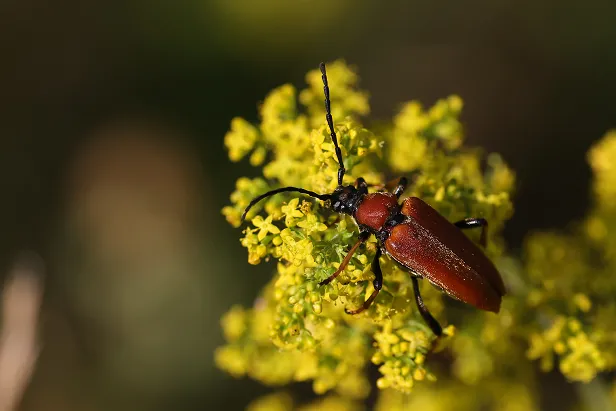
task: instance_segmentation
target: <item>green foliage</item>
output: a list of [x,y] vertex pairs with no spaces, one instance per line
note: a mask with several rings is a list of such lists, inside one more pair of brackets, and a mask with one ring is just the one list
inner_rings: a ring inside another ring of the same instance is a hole
[[[537,233],[527,239],[523,264],[507,255],[500,231],[513,212],[511,199],[516,177],[497,154],[484,155],[478,150],[465,147],[460,116],[463,104],[458,96],[447,97],[426,110],[416,101],[404,104],[389,124],[371,130],[363,125],[361,118],[369,113],[367,94],[356,88],[358,77],[353,69],[340,60],[328,65],[334,121],[347,170],[344,183],[351,184],[360,176],[377,189],[386,186],[388,175],[407,175],[413,181],[402,197],[419,196],[452,222],[469,216],[486,218],[490,223],[489,244],[485,252],[498,266],[509,289],[498,315],[469,308],[445,308],[448,298],[428,284],[421,284],[425,302],[441,324],[449,324],[436,352],[444,348],[449,352],[448,361],[435,361],[439,354],[429,351],[435,338],[414,307],[410,276],[387,257],[381,259],[385,287],[368,311],[353,317],[344,313],[344,307],[356,308],[371,294],[373,275],[369,266],[376,251],[376,239],[369,240],[335,281],[322,287],[317,284],[335,271],[358,236],[353,219],[333,213],[319,201],[289,193],[276,195],[258,204],[249,213],[241,241],[251,264],[274,260],[277,269],[251,308],[234,307],[221,320],[227,343],[216,351],[217,366],[236,377],[248,376],[269,385],[282,386],[298,381],[311,381],[316,394],[328,394],[319,402],[298,409],[286,394],[277,394],[255,401],[250,410],[326,409],[355,410],[375,385],[382,390],[376,409],[473,410],[483,407],[506,411],[538,409],[532,383],[535,377],[533,359],[540,359],[541,368],[548,371],[557,361],[560,369],[571,380],[586,381],[615,366],[614,302],[616,258],[612,255],[616,238],[616,188],[616,133],[590,152],[596,175],[595,192],[598,199],[594,212],[571,234]],[[263,176],[255,179],[240,178],[223,213],[230,224],[239,228],[241,214],[252,198],[269,190],[285,186],[301,187],[320,193],[330,193],[336,186],[337,162],[325,121],[320,73],[316,70],[307,73],[308,88],[299,93],[289,84],[274,89],[261,104],[259,125],[235,118],[224,140],[232,162],[248,158],[251,164],[262,169]],[[374,363],[381,374],[376,383],[368,380],[367,368]],[[467,233],[475,241],[479,233]]]

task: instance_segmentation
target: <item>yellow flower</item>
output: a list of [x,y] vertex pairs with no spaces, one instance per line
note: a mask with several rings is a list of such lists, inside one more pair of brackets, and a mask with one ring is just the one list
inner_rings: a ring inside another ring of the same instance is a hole
[[257,216],[251,221],[255,226],[259,228],[259,231],[257,237],[259,241],[262,241],[269,233],[276,234],[280,233],[280,229],[273,224],[272,223],[272,216],[268,216],[265,220],[261,216]]
[[410,392],[414,385],[415,381],[421,381],[427,378],[432,380],[436,377],[424,368],[423,363],[426,354],[430,349],[432,342],[424,330],[419,327],[413,329],[408,327],[395,329],[392,321],[387,321],[381,331],[374,334],[375,344],[378,350],[372,357],[372,362],[377,365],[382,364],[379,369],[382,375],[377,381],[377,385],[380,389],[393,388],[406,393]]
[[593,169],[595,178],[594,185],[595,194],[599,201],[601,207],[605,207],[609,209],[613,209],[615,204],[616,198],[616,130],[611,130],[605,135],[603,139],[592,147],[587,154],[588,161]]
[[229,151],[229,157],[232,161],[236,162],[242,159],[246,154],[252,150],[258,138],[258,130],[252,125],[242,118],[237,117],[231,120],[231,130],[224,136],[224,143]]
[[295,198],[290,200],[288,204],[281,207],[281,211],[285,216],[285,225],[288,227],[292,227],[296,224],[295,221],[297,219],[303,218],[304,214],[298,209],[299,205],[299,198]]
[[289,394],[285,393],[276,393],[274,394],[267,395],[256,400],[251,402],[245,411],[293,411],[293,399]]
[[304,220],[298,222],[297,225],[305,230],[307,235],[311,235],[312,233],[324,231],[328,229],[327,225],[323,224],[315,214],[308,214]]
[[242,307],[234,306],[231,310],[224,315],[221,321],[222,326],[224,331],[225,337],[228,341],[233,342],[239,339],[247,329],[245,324],[246,318],[246,314]]
[[291,84],[286,84],[275,89],[266,96],[261,107],[260,112],[262,120],[261,126],[265,134],[266,138],[271,140],[280,134],[277,126],[281,123],[292,120],[296,117],[296,112],[295,89]]
[[297,409],[299,411],[359,411],[363,409],[361,405],[347,398],[342,397],[338,396],[331,395],[317,400],[311,404],[305,405]]
[[281,246],[281,254],[282,258],[292,263],[296,266],[299,266],[303,264],[307,266],[314,266],[315,262],[312,254],[313,244],[308,238],[297,241],[291,230],[286,227],[280,234],[283,243]]
[[246,361],[242,354],[241,349],[231,345],[216,348],[215,357],[215,361],[218,367],[224,370],[235,377],[242,377],[246,372],[246,368],[247,366]]

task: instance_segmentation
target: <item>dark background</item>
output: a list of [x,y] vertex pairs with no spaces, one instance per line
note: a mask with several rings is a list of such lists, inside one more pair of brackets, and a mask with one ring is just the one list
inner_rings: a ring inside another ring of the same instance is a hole
[[[302,89],[305,73],[322,62],[342,57],[359,68],[362,87],[371,93],[372,118],[389,118],[401,102],[417,98],[427,105],[454,92],[465,99],[464,119],[468,144],[499,152],[517,173],[516,214],[505,229],[508,243],[516,251],[528,230],[563,227],[583,215],[588,205],[590,173],[584,152],[611,127],[616,127],[616,4],[608,1],[389,1],[242,1],[108,2],[5,0],[0,6],[0,190],[0,256],[6,267],[19,249],[34,249],[48,261],[47,290],[43,314],[45,348],[23,406],[26,410],[173,409],[240,409],[263,388],[254,382],[233,380],[214,368],[211,351],[222,342],[217,319],[234,303],[250,304],[272,266],[249,267],[238,241],[239,231],[228,226],[220,214],[237,177],[256,173],[246,164],[231,164],[221,142],[234,115],[257,121],[256,104],[274,87],[288,81]],[[163,255],[179,264],[166,271],[147,259]],[[162,185],[155,171],[166,167],[177,173]],[[110,215],[105,200],[131,211]],[[145,211],[153,213],[149,222],[134,223]],[[91,195],[92,187],[113,187],[102,194]],[[124,247],[124,229],[136,236]],[[169,240],[154,245],[152,237]],[[157,226],[166,217],[171,223]]]

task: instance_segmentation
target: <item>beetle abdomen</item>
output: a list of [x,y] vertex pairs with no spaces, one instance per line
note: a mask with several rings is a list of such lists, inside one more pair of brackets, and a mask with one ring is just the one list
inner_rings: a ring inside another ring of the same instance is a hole
[[358,224],[367,226],[376,231],[381,230],[387,219],[398,206],[399,208],[397,197],[391,193],[381,192],[376,192],[365,196],[355,212],[355,217]]
[[389,238],[385,242],[385,247],[389,255],[401,264],[415,271],[444,290],[447,294],[481,309],[495,312],[499,311],[502,297],[505,293],[505,287],[496,268],[477,246],[457,228],[426,203],[416,197],[406,198],[401,212],[409,217],[407,221],[392,228]]
[[506,294],[506,290],[502,279],[492,261],[486,257],[482,250],[459,229],[443,217],[433,208],[422,200],[416,197],[409,197],[404,201],[401,212],[406,215],[414,218],[419,224],[430,232],[464,261],[487,279],[492,286],[501,296]]

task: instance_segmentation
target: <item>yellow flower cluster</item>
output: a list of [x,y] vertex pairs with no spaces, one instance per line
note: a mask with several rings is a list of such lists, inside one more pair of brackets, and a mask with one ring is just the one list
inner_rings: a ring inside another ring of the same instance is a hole
[[588,158],[594,173],[593,191],[595,199],[594,206],[584,221],[574,226],[570,233],[554,232],[535,233],[526,240],[524,261],[525,265],[524,274],[527,287],[525,291],[526,305],[536,313],[534,321],[527,325],[526,337],[529,341],[528,358],[540,360],[541,368],[547,371],[554,367],[557,357],[559,370],[570,380],[589,382],[600,372],[616,369],[616,298],[616,247],[616,190],[616,132],[610,132],[589,151]]
[[[342,60],[338,60],[327,64],[327,70],[330,86],[331,109],[334,120],[342,120],[350,116],[365,115],[369,114],[370,110],[367,93],[356,88],[359,78],[354,68],[349,66]],[[301,91],[299,95],[299,99],[308,112],[311,121],[312,127],[317,128],[324,124],[324,117],[323,101],[324,99],[322,78],[319,70],[311,70],[306,77],[306,81],[309,87]]]
[[593,338],[589,336],[582,328],[582,324],[575,318],[567,318],[560,316],[554,320],[552,325],[541,334],[537,333],[530,334],[530,345],[527,356],[532,359],[541,359],[541,368],[545,371],[552,370],[554,363],[554,353],[560,357],[559,368],[563,374],[572,380],[587,382],[591,381],[598,372],[604,371],[607,365],[606,359],[599,350]]
[[426,112],[418,101],[413,101],[404,105],[399,113],[393,120],[393,129],[391,133],[391,147],[389,159],[392,169],[399,171],[412,171],[421,166],[426,166],[426,160],[438,160],[434,155],[443,147],[449,150],[454,150],[462,144],[462,126],[458,119],[463,105],[461,98],[454,95],[444,100],[440,100]]
[[[269,385],[278,386],[293,382],[312,381],[314,391],[320,395],[334,388],[342,395],[349,398],[363,398],[369,393],[370,385],[364,373],[364,369],[368,354],[369,340],[363,335],[347,328],[335,327],[333,320],[322,324],[310,323],[310,319],[304,319],[298,316],[285,316],[281,321],[287,321],[283,330],[274,324],[279,320],[275,300],[270,294],[273,289],[270,284],[265,292],[264,299],[258,301],[254,308],[247,310],[240,307],[233,307],[222,319],[222,325],[227,344],[217,349],[215,359],[218,366],[235,377],[247,375]],[[319,332],[313,337],[304,326]],[[320,338],[318,345],[315,337]],[[280,337],[279,332],[285,335]]]
[[[369,309],[356,316],[346,315],[343,307],[356,308],[372,293],[374,276],[370,266],[376,252],[376,239],[372,238],[361,247],[335,281],[322,287],[317,284],[336,270],[357,238],[357,228],[351,218],[334,213],[319,201],[293,193],[283,193],[264,199],[248,213],[241,243],[246,248],[251,265],[274,259],[277,270],[252,309],[233,308],[222,321],[227,344],[218,350],[216,356],[218,366],[235,376],[247,375],[265,383],[279,385],[297,381],[312,381],[314,392],[322,394],[332,390],[345,398],[364,399],[371,389],[367,368],[373,363],[379,366],[378,387],[407,392],[420,380],[434,380],[428,353],[435,339],[415,308],[410,275],[385,256],[381,258],[384,280],[383,290]],[[463,147],[462,130],[458,119],[462,106],[461,98],[453,96],[424,111],[415,101],[405,105],[389,125],[372,132],[361,123],[361,116],[369,112],[366,93],[356,88],[357,74],[341,60],[327,65],[334,121],[347,171],[344,184],[352,184],[360,175],[375,187],[384,187],[390,174],[406,175],[412,181],[405,195],[418,195],[452,221],[468,217],[484,217],[490,221],[490,239],[486,254],[495,259],[501,255],[504,246],[500,233],[504,223],[512,214],[511,196],[515,177],[498,155],[490,155],[484,168],[479,151]],[[252,125],[241,119],[234,119],[225,140],[231,161],[239,161],[247,157],[251,164],[262,167],[263,177],[252,179],[240,178],[223,213],[231,225],[240,226],[240,216],[251,200],[266,191],[286,186],[300,187],[320,193],[330,193],[337,185],[337,165],[334,149],[325,120],[321,74],[315,69],[307,75],[308,88],[297,93],[292,85],[284,85],[271,92],[260,107],[260,124]],[[422,280],[422,294],[433,315],[446,326],[447,316],[442,293]],[[479,342],[484,319],[495,315],[470,309],[469,316],[476,318],[477,330],[474,337]],[[270,409],[288,409],[289,402],[281,401]],[[467,233],[474,240],[479,240],[479,231]],[[446,328],[447,335],[454,334],[451,326]],[[326,397],[325,401],[338,401],[337,397]]]
[[[414,385],[414,381],[435,380],[435,376],[423,367],[427,354],[431,351],[433,342],[429,337],[429,329],[425,326],[421,327],[417,323],[409,327],[399,326],[393,331],[393,321],[386,321],[382,329],[374,334],[375,345],[378,349],[372,357],[372,362],[377,365],[382,364],[378,369],[383,376],[377,380],[377,386],[382,389],[392,387],[402,392],[409,393]],[[453,326],[449,326],[443,331],[446,337],[453,335]]]
[[612,209],[616,208],[616,173],[616,130],[612,130],[607,133],[599,143],[592,147],[588,154],[588,160],[594,172],[594,193],[597,205],[602,208]]

